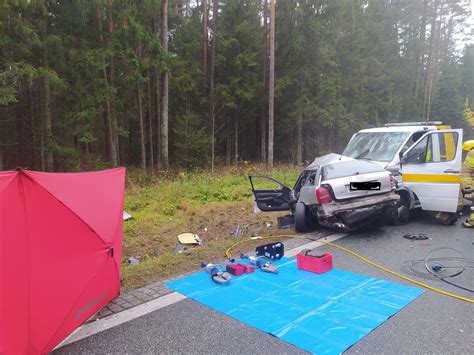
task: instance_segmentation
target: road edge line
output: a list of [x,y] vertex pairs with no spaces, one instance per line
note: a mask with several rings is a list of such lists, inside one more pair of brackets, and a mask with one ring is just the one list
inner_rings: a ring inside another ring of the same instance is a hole
[[55,350],[60,348],[66,345],[83,339],[135,319],[157,310],[178,302],[187,298],[187,297],[176,292],[173,292],[162,297],[152,300],[129,309],[81,326],[56,347]]

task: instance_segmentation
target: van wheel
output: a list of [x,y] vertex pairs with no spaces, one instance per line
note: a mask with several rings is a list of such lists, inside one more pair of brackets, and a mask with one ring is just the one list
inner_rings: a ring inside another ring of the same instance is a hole
[[388,218],[392,225],[399,226],[409,223],[410,219],[409,202],[403,199],[402,198],[399,205],[392,208],[388,210]]
[[305,205],[305,204],[301,202],[297,202],[295,206],[294,214],[295,224],[295,230],[298,232],[302,233],[308,231],[309,228],[311,224],[310,215],[310,213],[308,209]]

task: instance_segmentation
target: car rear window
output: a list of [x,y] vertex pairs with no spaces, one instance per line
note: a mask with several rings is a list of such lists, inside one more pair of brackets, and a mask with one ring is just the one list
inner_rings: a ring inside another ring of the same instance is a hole
[[323,176],[323,180],[327,180],[345,177],[350,176],[377,172],[384,171],[381,167],[374,163],[366,161],[347,161],[345,162],[340,162],[328,165],[323,168],[322,172]]

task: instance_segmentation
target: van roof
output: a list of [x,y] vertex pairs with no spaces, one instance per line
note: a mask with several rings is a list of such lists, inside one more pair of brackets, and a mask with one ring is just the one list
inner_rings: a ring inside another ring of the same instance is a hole
[[432,130],[436,130],[437,128],[436,126],[432,125],[426,125],[422,126],[419,125],[415,126],[399,126],[385,127],[381,127],[365,129],[360,130],[359,132],[414,132],[422,130],[426,130],[427,131]]

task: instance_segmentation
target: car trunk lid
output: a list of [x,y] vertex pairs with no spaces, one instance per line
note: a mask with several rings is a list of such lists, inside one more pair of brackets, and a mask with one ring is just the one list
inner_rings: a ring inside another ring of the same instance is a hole
[[[390,178],[390,172],[378,172],[356,175],[347,177],[337,178],[325,181],[320,184],[330,186],[336,200],[344,200],[353,198],[370,196],[390,192],[392,189]],[[372,187],[377,185],[381,188],[377,189]],[[370,183],[372,184],[365,184]]]

